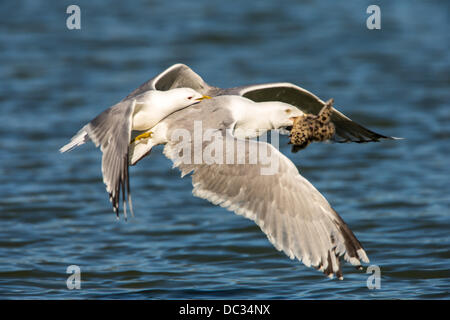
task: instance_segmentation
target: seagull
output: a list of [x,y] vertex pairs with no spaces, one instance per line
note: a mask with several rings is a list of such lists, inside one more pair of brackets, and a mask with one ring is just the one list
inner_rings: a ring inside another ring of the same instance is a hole
[[[319,121],[321,126],[329,125],[333,133],[331,139],[336,142],[368,142],[395,138],[373,132],[356,123],[334,108],[306,90],[290,83],[272,83],[223,89],[209,85],[186,65],[176,64],[142,85],[118,103],[103,112],[82,128],[60,151],[66,152],[91,140],[102,150],[102,167],[103,179],[115,213],[119,218],[119,200],[122,192],[125,219],[127,203],[133,215],[129,182],[128,166],[136,164],[157,145],[165,145],[163,152],[182,173],[182,177],[191,173],[193,188],[193,194],[254,221],[266,235],[275,248],[285,253],[292,259],[297,259],[307,266],[316,268],[330,277],[344,278],[340,263],[341,258],[358,268],[362,268],[361,262],[368,263],[369,259],[361,244],[343,220],[314,186],[301,176],[296,166],[272,145],[265,142],[252,140],[267,131],[276,130],[285,133],[297,123],[298,133],[307,132],[304,122]],[[203,140],[199,143],[195,138],[196,128],[200,122],[202,129],[209,130],[211,140]],[[195,139],[181,139],[183,131]],[[199,162],[197,155],[209,154]],[[297,135],[292,141],[303,141],[302,137]],[[133,131],[143,132],[132,138]],[[233,145],[233,152],[229,152],[228,145]],[[262,160],[261,154],[271,155]],[[256,160],[254,150],[258,150]],[[321,115],[326,115],[322,122]]]
[[[224,89],[212,86],[208,84],[196,73],[191,68],[184,64],[179,63],[173,65],[152,79],[144,83],[128,95],[125,100],[149,90],[167,90],[180,87],[188,87],[193,89],[200,93],[213,97],[223,95],[236,95],[245,97],[256,102],[271,101],[281,101],[295,106],[307,114],[317,115],[327,103],[322,100],[312,93],[294,84],[285,82],[276,83],[254,84]],[[382,139],[395,139],[395,137],[386,136],[372,131],[355,122],[336,109],[332,107],[331,118],[331,122],[335,128],[335,133],[331,141],[340,143],[347,142],[355,142],[359,143],[370,142],[376,142]]]
[[[275,248],[285,253],[292,259],[298,259],[305,265],[321,271],[331,278],[335,276],[339,279],[344,279],[340,262],[341,258],[358,268],[362,268],[361,262],[368,263],[369,259],[361,244],[344,221],[315,187],[300,174],[296,166],[285,156],[271,144],[252,139],[270,130],[279,130],[291,127],[296,119],[305,115],[302,111],[294,106],[281,102],[255,102],[242,96],[224,95],[212,98],[173,113],[161,121],[151,129],[153,135],[133,142],[130,146],[130,164],[134,165],[148,153],[155,145],[164,145],[163,152],[181,172],[182,177],[191,174],[194,196],[200,197],[254,221],[266,235]],[[210,130],[210,139],[202,138],[198,141],[196,131],[200,124],[203,132]],[[271,172],[263,171],[270,167],[277,168]],[[264,159],[256,155],[265,154],[269,157]],[[250,150],[259,150],[255,154]]]
[[[119,218],[119,207],[120,196],[122,192],[124,216],[127,217],[127,201],[131,212],[134,216],[132,205],[129,180],[129,147],[132,131],[143,131],[151,128],[164,118],[173,112],[211,97],[197,92],[191,88],[175,88],[166,91],[154,90],[148,90],[124,99],[115,105],[105,110],[83,127],[71,140],[68,144],[60,148],[60,152],[64,153],[91,140],[102,152],[102,168],[103,180],[115,213]],[[137,141],[151,136],[152,132],[148,131],[135,137],[133,141]]]

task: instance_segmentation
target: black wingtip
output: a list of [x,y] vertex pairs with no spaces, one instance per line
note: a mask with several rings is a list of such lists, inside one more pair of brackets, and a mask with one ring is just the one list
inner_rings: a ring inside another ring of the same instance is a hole
[[363,143],[376,142],[380,142],[383,140],[401,140],[404,138],[400,138],[391,136],[386,136],[369,130],[364,128],[366,130],[366,134],[365,135],[349,134],[344,133],[341,131],[336,133],[332,139],[333,142],[338,143]]

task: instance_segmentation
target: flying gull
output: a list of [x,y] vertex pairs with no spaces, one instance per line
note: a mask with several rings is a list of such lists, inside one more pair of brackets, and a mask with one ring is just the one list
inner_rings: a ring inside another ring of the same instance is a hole
[[[245,97],[256,102],[269,101],[281,101],[295,106],[307,114],[317,115],[326,103],[312,93],[292,83],[270,83],[249,85],[225,89],[212,86],[208,84],[196,73],[190,68],[183,64],[174,64],[158,75],[143,84],[128,95],[125,100],[149,90],[167,90],[180,87],[189,87],[205,95],[211,96],[228,95],[237,95]],[[394,139],[391,137],[376,133],[355,122],[336,109],[332,107],[331,117],[331,121],[335,128],[335,133],[331,139],[335,142],[355,142],[359,143],[368,142],[375,142],[381,139]]]
[[[68,144],[60,148],[60,152],[66,152],[90,140],[98,147],[99,145],[102,152],[102,168],[103,180],[115,213],[118,218],[120,195],[122,193],[124,213],[125,218],[127,217],[126,208],[128,204],[133,215],[129,181],[129,147],[132,130],[142,131],[152,128],[162,119],[173,112],[198,102],[203,99],[211,97],[199,93],[191,88],[176,88],[166,91],[150,90],[134,95],[105,110],[82,128],[71,140]],[[137,136],[134,140],[138,141],[151,135],[151,131]]]
[[[248,139],[259,135],[265,131],[290,127],[298,117],[303,117],[304,113],[291,105],[280,102],[254,102],[241,96],[219,96],[178,111],[161,120],[152,130],[152,136],[135,141],[130,145],[130,163],[135,164],[147,154],[154,145],[164,144],[164,154],[173,161],[175,167],[180,168],[182,177],[192,172],[193,194],[254,221],[267,236],[270,242],[279,250],[284,252],[292,259],[296,258],[309,267],[313,267],[323,272],[330,277],[336,276],[343,280],[340,258],[361,269],[361,262],[369,263],[369,259],[360,243],[346,224],[317,189],[300,174],[296,166],[273,146],[269,143]],[[200,144],[191,138],[181,138],[180,132],[188,132],[193,136],[199,122],[204,130],[212,130],[211,139],[203,139]],[[270,161],[264,161],[259,157],[251,163],[251,149],[270,155]],[[209,150],[215,161],[192,161],[196,154],[204,155]],[[278,169],[270,174],[263,174],[262,170],[276,162]],[[233,146],[232,161],[225,162],[224,157],[230,151],[223,146]],[[244,146],[239,154],[234,148],[239,143]],[[241,157],[244,161],[239,162],[236,157]]]

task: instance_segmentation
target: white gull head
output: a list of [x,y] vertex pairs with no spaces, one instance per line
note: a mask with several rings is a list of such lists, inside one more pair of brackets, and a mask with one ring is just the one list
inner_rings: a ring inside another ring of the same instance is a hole
[[251,100],[238,96],[221,96],[214,99],[227,99],[229,104],[233,106],[232,110],[234,118],[237,120],[234,130],[235,129],[234,135],[239,138],[252,138],[260,135],[269,130],[284,129],[293,125],[293,122],[296,117],[302,116],[305,114],[296,107],[286,103],[276,101],[260,102],[254,102]]
[[135,97],[136,105],[134,112],[132,130],[146,130],[154,126],[161,120],[170,114],[178,110],[182,109],[209,97],[205,96],[190,88],[178,88],[165,91],[153,90],[145,92],[142,94]]

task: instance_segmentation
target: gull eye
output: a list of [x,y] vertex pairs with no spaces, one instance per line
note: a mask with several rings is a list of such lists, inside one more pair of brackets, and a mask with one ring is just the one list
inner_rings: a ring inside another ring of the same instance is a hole
[[285,112],[287,114],[291,113],[292,110],[290,109],[286,109]]
[[191,100],[193,97],[194,96],[191,96],[187,98],[187,99]]

